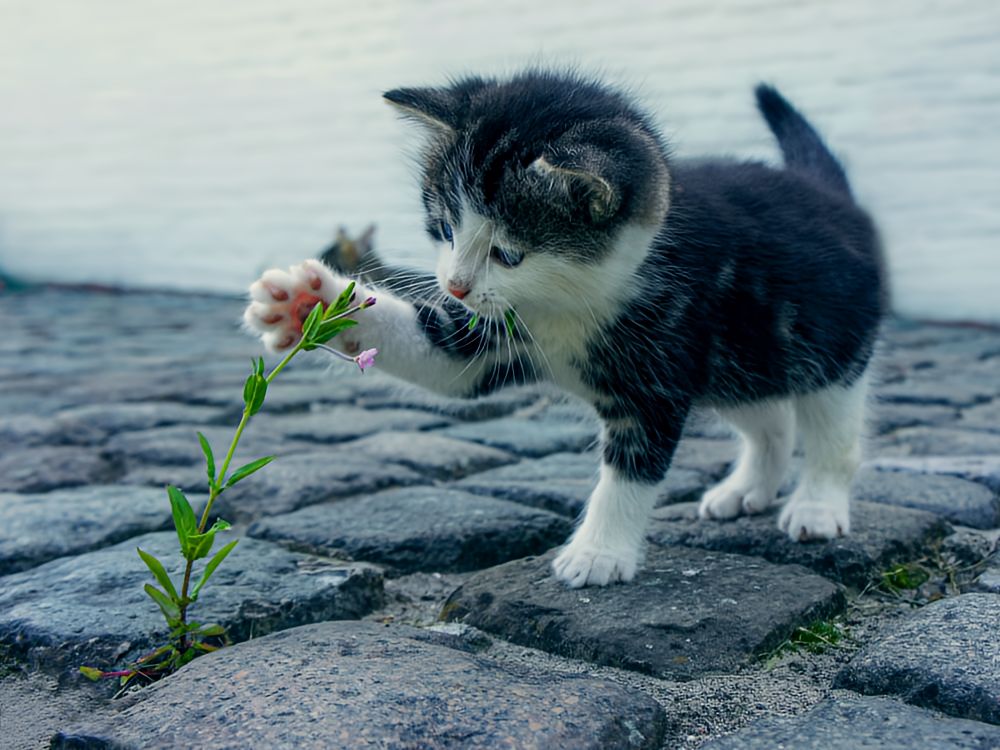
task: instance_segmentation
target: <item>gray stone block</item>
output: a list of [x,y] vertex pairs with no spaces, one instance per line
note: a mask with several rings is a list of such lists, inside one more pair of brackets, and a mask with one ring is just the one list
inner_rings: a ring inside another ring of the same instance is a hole
[[[144,653],[164,640],[166,627],[160,612],[143,591],[143,585],[154,580],[136,553],[137,546],[159,557],[175,580],[184,572],[175,532],[150,533],[104,549],[54,561],[26,571],[4,577],[0,597],[0,642],[35,666],[48,670],[66,669],[71,673],[84,664],[107,669]],[[360,618],[382,602],[382,576],[370,566],[312,558],[260,540],[243,538],[217,571],[190,612],[193,620],[223,624],[233,640],[239,641],[289,627],[323,620]]]
[[400,626],[386,627],[368,623],[329,622],[298,628],[261,638],[200,658],[175,675],[139,693],[129,706],[113,717],[88,726],[67,729],[52,740],[52,748],[157,748],[161,750],[319,747],[326,748],[572,748],[576,750],[654,750],[660,747],[668,721],[654,699],[607,681],[505,668],[483,657],[420,640],[420,631]]
[[527,457],[537,457],[555,453],[585,451],[596,444],[598,437],[598,428],[596,424],[579,421],[533,419],[511,416],[500,419],[456,425],[441,431],[440,434],[489,446]]
[[853,485],[852,497],[864,501],[882,503],[931,512],[953,523],[980,529],[988,529],[1000,526],[1000,497],[986,486],[955,477],[875,470],[871,467],[860,470]]
[[84,485],[103,484],[113,481],[119,473],[119,466],[95,448],[67,446],[40,446],[5,450],[0,457],[0,491],[27,493],[46,492],[57,489]]
[[938,710],[954,716],[1000,725],[1000,642],[997,638],[997,625],[1000,621],[1000,598],[992,594],[966,594],[953,598],[936,601],[915,612],[890,633],[867,644],[835,678],[834,687],[846,688],[870,695],[893,695],[915,705]]
[[839,695],[824,701],[809,711],[793,718],[760,721],[732,735],[703,745],[703,750],[776,750],[782,748],[789,750],[913,750],[920,748],[939,750],[984,750],[1000,747],[1000,729],[992,725],[968,720],[947,718],[938,713],[914,707],[885,698]]
[[339,406],[300,414],[272,415],[262,413],[254,420],[253,429],[267,435],[280,435],[288,439],[312,443],[337,443],[352,440],[379,432],[394,430],[403,431],[417,431],[447,426],[451,423],[451,419],[423,411],[400,409],[367,410],[351,406]]
[[257,521],[247,530],[249,536],[277,542],[294,549],[376,563],[389,567],[396,574],[416,572],[457,572],[478,569],[544,551],[563,542],[571,530],[571,523],[561,516],[501,500],[438,487],[417,487],[389,491],[370,496],[317,505],[289,514]]
[[[200,430],[210,442],[216,455],[220,460],[225,455],[235,432],[234,426],[205,426],[179,425],[117,434],[108,441],[104,450],[128,469],[141,465],[182,465],[203,464],[204,458],[196,433]],[[283,440],[280,436],[268,434],[251,423],[242,436],[233,464],[234,467],[266,455],[277,455],[282,456],[315,448],[307,443]]]
[[570,590],[552,576],[550,569],[553,554],[511,562],[474,575],[450,596],[441,613],[446,620],[463,622],[512,642],[569,657],[641,672],[668,679],[687,680],[740,668],[782,642],[795,628],[840,612],[847,602],[840,587],[795,565],[778,566],[759,559],[680,547],[652,547],[644,567],[632,583]]
[[954,456],[992,454],[1000,454],[1000,434],[976,430],[970,430],[942,427],[917,426],[904,428],[878,438],[878,454],[886,456]]
[[[72,555],[110,545],[139,534],[172,527],[169,501],[164,489],[94,485],[39,494],[0,494],[0,576],[29,568],[56,558]],[[191,496],[191,502],[201,508],[204,501]]]
[[702,520],[697,517],[697,504],[666,506],[655,511],[648,538],[657,545],[680,545],[718,551],[758,556],[775,563],[803,565],[835,581],[859,587],[878,577],[880,572],[899,561],[909,561],[921,556],[930,544],[944,536],[950,530],[946,523],[929,513],[871,503],[852,502],[852,528],[850,536],[824,542],[794,542],[776,525],[776,513],[740,517],[729,521]]
[[509,453],[485,446],[432,433],[394,432],[385,432],[347,443],[340,447],[354,455],[365,456],[371,459],[402,466],[434,479],[455,479],[516,461],[516,457]]
[[937,474],[957,477],[985,485],[995,492],[1000,492],[1000,455],[971,455],[967,456],[892,457],[882,457],[866,462],[866,466],[877,469],[915,473],[925,475]]
[[426,481],[420,474],[402,465],[388,463],[363,451],[349,450],[342,446],[332,446],[324,450],[281,457],[225,493],[219,499],[216,506],[218,513],[230,520],[246,521],[261,517],[282,514],[331,499],[368,494],[392,487],[415,485]]

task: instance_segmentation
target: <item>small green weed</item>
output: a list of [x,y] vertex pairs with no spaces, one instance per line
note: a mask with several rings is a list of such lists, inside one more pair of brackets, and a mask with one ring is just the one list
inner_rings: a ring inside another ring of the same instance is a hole
[[[218,567],[240,541],[232,540],[209,558],[218,534],[231,528],[229,523],[218,518],[208,527],[214,503],[222,493],[266,466],[275,456],[258,458],[230,472],[230,466],[242,434],[250,421],[262,408],[270,385],[276,377],[299,352],[321,348],[358,364],[362,371],[373,364],[377,350],[368,350],[354,357],[348,357],[326,346],[327,342],[341,332],[358,324],[350,316],[375,304],[372,297],[354,306],[354,286],[353,282],[329,307],[318,302],[303,322],[301,340],[267,375],[262,357],[253,362],[243,390],[244,407],[241,418],[221,465],[217,470],[215,453],[206,437],[200,432],[196,435],[205,459],[209,493],[208,501],[199,518],[184,493],[175,486],[167,486],[167,492],[181,554],[186,562],[182,580],[172,580],[163,563],[149,552],[137,548],[137,552],[159,586],[148,583],[143,588],[161,612],[170,631],[167,642],[121,669],[109,671],[82,665],[79,672],[91,680],[118,678],[123,688],[136,678],[152,681],[175,671],[203,653],[211,652],[228,643],[224,628],[217,624],[204,624],[189,619],[189,608],[198,601],[204,587]],[[208,558],[195,580],[195,563]]]

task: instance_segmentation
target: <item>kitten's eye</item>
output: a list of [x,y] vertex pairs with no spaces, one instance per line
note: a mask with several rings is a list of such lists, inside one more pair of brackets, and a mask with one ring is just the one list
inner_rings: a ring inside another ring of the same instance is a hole
[[500,265],[507,268],[512,268],[518,266],[522,261],[525,255],[507,250],[498,246],[492,246],[490,252],[490,257]]
[[440,233],[444,240],[450,243],[453,249],[454,247],[454,237],[451,225],[445,221],[441,221],[439,229]]

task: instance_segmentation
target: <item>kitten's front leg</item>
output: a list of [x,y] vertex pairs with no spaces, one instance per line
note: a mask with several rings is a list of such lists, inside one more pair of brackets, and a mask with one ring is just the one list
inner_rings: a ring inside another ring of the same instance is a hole
[[616,420],[613,426],[605,428],[603,459],[598,484],[588,500],[583,518],[570,540],[555,559],[553,567],[555,576],[573,588],[629,581],[633,579],[642,561],[646,528],[658,494],[658,484],[667,470],[683,424],[686,408],[673,418],[663,414],[664,424],[650,425],[639,419]]
[[[497,350],[495,343],[486,338],[489,334],[484,325],[471,332],[462,320],[428,303],[419,303],[419,307],[384,290],[373,290],[357,285],[356,299],[376,296],[377,304],[356,316],[358,324],[332,339],[330,345],[351,355],[372,347],[379,350],[378,365],[380,369],[445,395],[466,396],[488,390],[493,373],[505,372],[493,355]],[[301,339],[302,322],[318,301],[331,302],[346,288],[350,280],[333,273],[319,261],[308,260],[285,271],[274,269],[267,271],[250,288],[251,302],[243,316],[248,327],[260,333],[263,343],[274,352],[293,347]]]

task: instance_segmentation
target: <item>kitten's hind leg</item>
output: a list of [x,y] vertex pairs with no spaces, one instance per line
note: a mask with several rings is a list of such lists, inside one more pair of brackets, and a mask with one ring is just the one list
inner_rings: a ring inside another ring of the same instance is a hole
[[849,386],[837,385],[795,399],[795,410],[804,451],[804,468],[801,480],[779,517],[779,526],[794,540],[830,539],[848,534],[850,529],[849,510],[849,495],[850,485],[860,461],[867,391],[867,376],[863,376]]
[[719,411],[720,415],[734,426],[741,436],[742,446],[740,457],[730,475],[720,483],[705,493],[699,507],[699,517],[707,519],[731,519],[743,513],[750,514],[762,512],[775,503],[778,491],[785,476],[794,445],[794,414],[792,402],[785,400],[772,400]]

